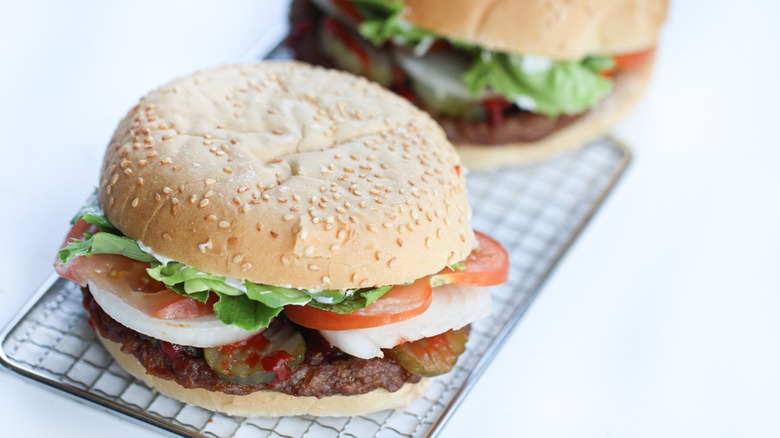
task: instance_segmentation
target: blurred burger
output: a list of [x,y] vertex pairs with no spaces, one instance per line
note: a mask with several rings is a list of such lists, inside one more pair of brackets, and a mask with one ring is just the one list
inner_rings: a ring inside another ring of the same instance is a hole
[[239,416],[320,415],[353,415],[404,406],[422,392],[426,377],[449,372],[466,346],[469,323],[490,313],[491,300],[485,286],[506,281],[507,253],[496,241],[471,230],[469,207],[458,155],[433,120],[401,98],[360,77],[292,62],[267,62],[219,67],[180,78],[146,95],[123,119],[107,148],[97,194],[78,214],[56,265],[59,274],[82,285],[90,322],[105,347],[128,372],[160,392],[187,403]]
[[620,0],[553,2],[530,0],[295,0],[291,11],[292,29],[288,42],[299,59],[347,70],[367,77],[404,96],[428,112],[441,124],[450,140],[458,147],[467,165],[479,168],[534,162],[577,147],[609,130],[638,100],[649,81],[659,31],[667,12],[667,0]]

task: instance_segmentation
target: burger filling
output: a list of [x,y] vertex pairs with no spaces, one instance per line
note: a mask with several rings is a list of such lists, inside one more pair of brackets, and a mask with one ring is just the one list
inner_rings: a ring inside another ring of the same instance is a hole
[[509,265],[506,251],[493,240],[477,232],[479,246],[465,261],[409,284],[342,290],[309,290],[261,284],[208,273],[156,254],[142,243],[127,238],[108,221],[93,199],[74,219],[74,225],[56,266],[59,274],[84,286],[84,304],[94,328],[104,337],[120,344],[123,352],[133,355],[152,376],[174,380],[186,388],[198,387],[234,394],[245,394],[259,390],[272,390],[294,395],[326,396],[359,394],[382,388],[395,392],[406,382],[417,382],[420,378],[449,372],[465,348],[470,323],[490,313],[490,296],[483,286],[505,282]]
[[365,76],[406,97],[429,112],[443,127],[451,140],[457,143],[490,144],[537,141],[572,123],[596,106],[613,91],[615,75],[644,63],[651,51],[619,56],[594,55],[574,60],[557,60],[531,54],[514,54],[488,50],[469,43],[445,37],[413,25],[403,19],[403,2],[391,0],[310,0],[295,0],[292,11],[293,30],[288,41],[298,58],[310,62],[332,66]]

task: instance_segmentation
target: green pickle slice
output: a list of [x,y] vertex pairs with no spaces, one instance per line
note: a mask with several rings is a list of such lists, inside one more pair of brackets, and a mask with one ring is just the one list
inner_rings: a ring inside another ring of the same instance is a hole
[[274,383],[285,380],[290,376],[291,372],[303,362],[306,350],[304,338],[293,325],[280,318],[275,318],[266,330],[248,339],[236,343],[218,347],[204,348],[204,357],[209,366],[224,379],[230,381],[241,384]]
[[393,358],[406,370],[413,374],[429,377],[447,373],[453,368],[459,356],[464,352],[468,338],[469,326],[456,330],[452,330],[438,335],[399,345],[390,350],[386,351],[386,355]]

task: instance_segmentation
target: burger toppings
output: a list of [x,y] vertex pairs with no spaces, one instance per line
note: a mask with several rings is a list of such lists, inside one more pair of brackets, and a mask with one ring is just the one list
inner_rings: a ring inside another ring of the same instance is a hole
[[449,372],[456,363],[458,358],[465,350],[468,338],[469,328],[465,327],[460,329],[447,331],[441,334],[415,341],[401,344],[388,351],[388,356],[400,363],[405,369],[414,374],[424,376],[434,376]]
[[211,368],[226,380],[242,384],[271,383],[277,383],[289,378],[292,370],[298,367],[303,361],[306,350],[305,340],[297,329],[280,318],[275,318],[267,329],[249,338],[239,342],[222,346],[204,349],[204,358]]
[[406,320],[378,327],[349,330],[321,330],[322,336],[333,345],[345,352],[357,357],[368,358],[382,355],[382,350],[392,348],[397,345],[409,341],[413,341],[432,336],[454,328],[461,328],[478,319],[489,316],[491,308],[491,298],[486,288],[473,286],[446,285],[433,289],[431,306],[420,316]]
[[287,318],[298,325],[318,330],[331,345],[353,356],[366,359],[384,355],[383,350],[462,327],[490,313],[490,295],[483,286],[504,283],[508,272],[508,255],[499,243],[481,233],[475,233],[479,246],[463,261],[411,284],[352,290],[314,291],[258,284],[214,275],[152,253],[150,249],[121,235],[102,214],[98,206],[90,202],[76,217],[69,243],[61,249],[58,269],[63,276],[89,286],[97,303],[117,321],[145,335],[175,344],[203,347],[206,360],[217,373],[227,379],[241,383],[273,380],[272,372],[266,366],[275,359],[261,359],[270,354],[290,369],[298,364],[305,348],[298,333],[276,317],[284,309]]
[[[140,334],[120,324],[107,315],[94,300],[89,291],[85,290],[84,305],[96,330],[104,337],[121,345],[123,352],[133,355],[143,366],[148,374],[176,382],[184,388],[197,388],[237,395],[245,395],[261,390],[270,390],[297,396],[327,397],[333,395],[353,395],[366,393],[379,388],[397,392],[405,383],[420,382],[420,376],[408,372],[394,360],[376,358],[367,360],[353,357],[333,349],[319,348],[321,343],[316,333],[305,333],[306,350],[302,364],[292,369],[287,379],[282,379],[286,374],[286,370],[278,374],[279,379],[251,384],[239,383],[226,379],[206,363],[204,350],[160,341]],[[274,359],[265,359],[269,365],[269,370],[273,371]],[[276,361],[276,368],[281,363],[289,366],[289,362]],[[277,358],[283,354],[277,353]]]

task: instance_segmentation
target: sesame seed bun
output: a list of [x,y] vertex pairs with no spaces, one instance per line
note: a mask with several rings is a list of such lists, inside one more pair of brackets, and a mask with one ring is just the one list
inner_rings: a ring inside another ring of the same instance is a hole
[[256,417],[271,417],[295,415],[332,416],[355,416],[388,409],[403,408],[423,394],[429,380],[424,379],[417,383],[406,383],[398,391],[390,392],[384,389],[378,389],[364,394],[347,396],[337,395],[320,398],[309,396],[294,396],[271,391],[259,391],[245,395],[232,395],[200,388],[186,388],[174,382],[147,374],[142,364],[133,356],[121,351],[121,345],[105,338],[96,332],[98,338],[117,363],[131,375],[159,392],[182,402],[199,406],[209,410],[216,411],[235,416]]
[[177,79],[143,97],[121,122],[108,147],[99,186],[99,201],[109,220],[128,237],[149,246],[156,254],[188,264],[204,271],[266,284],[313,289],[351,288],[410,282],[465,259],[473,247],[469,208],[458,156],[440,128],[428,115],[379,86],[352,75],[293,62],[264,62],[220,67]]
[[560,59],[577,59],[588,55],[625,53],[654,47],[658,39],[660,28],[667,14],[668,0],[577,0],[562,2],[552,2],[544,0],[405,0],[404,18],[411,23],[453,39],[475,44],[494,51],[540,55]]

